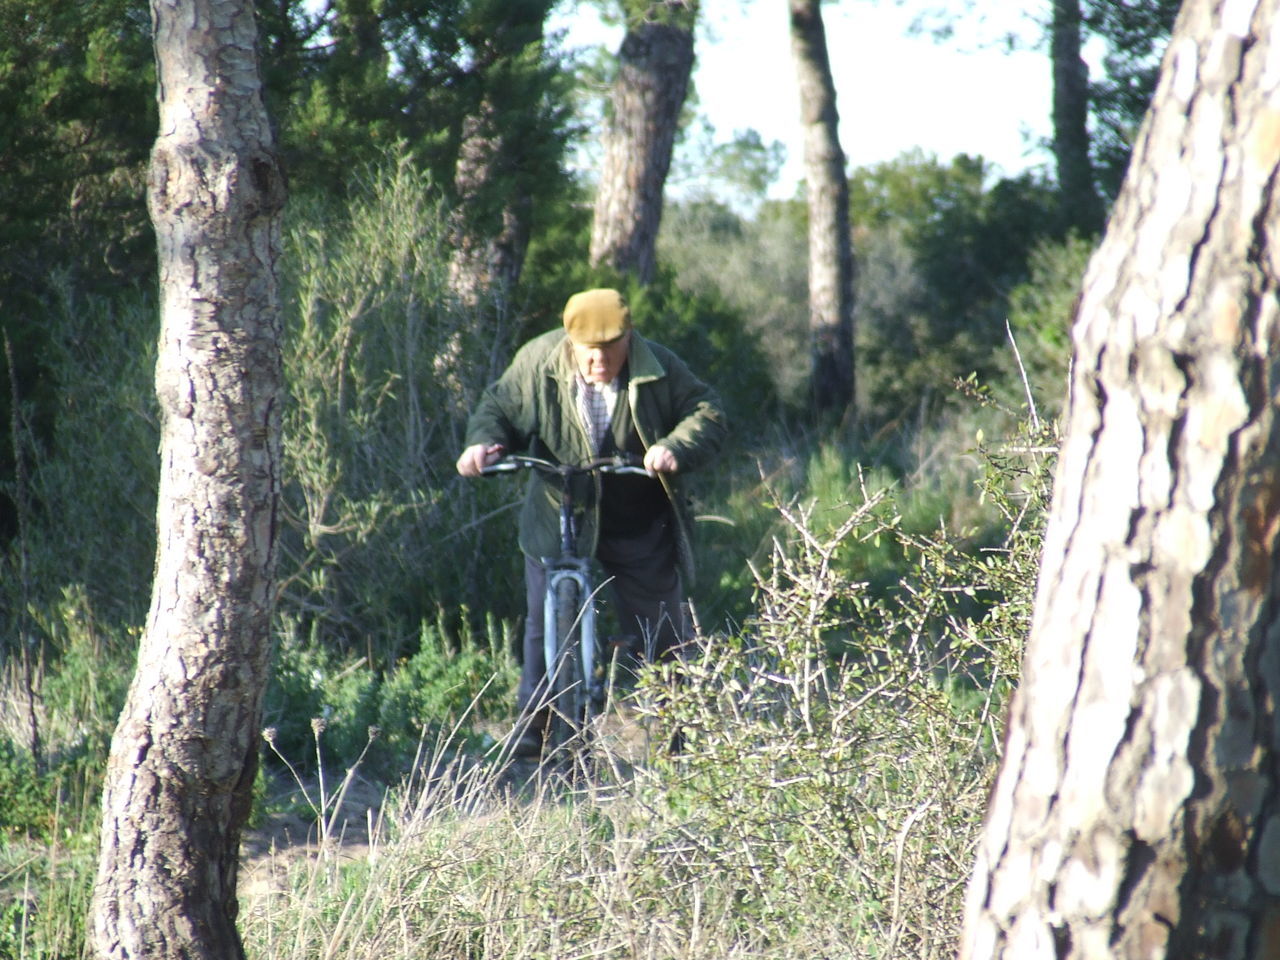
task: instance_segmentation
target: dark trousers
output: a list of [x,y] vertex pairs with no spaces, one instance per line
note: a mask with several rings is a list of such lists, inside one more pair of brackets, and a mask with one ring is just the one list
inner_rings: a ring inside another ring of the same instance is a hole
[[[683,609],[683,587],[677,563],[674,531],[669,518],[664,518],[639,535],[622,537],[600,537],[595,557],[609,579],[609,586],[623,633],[634,636],[647,659],[660,660],[676,656],[688,638]],[[526,556],[525,569],[527,615],[524,629],[522,674],[517,693],[517,706],[522,710],[538,704],[545,694],[544,611],[546,572],[542,563]]]

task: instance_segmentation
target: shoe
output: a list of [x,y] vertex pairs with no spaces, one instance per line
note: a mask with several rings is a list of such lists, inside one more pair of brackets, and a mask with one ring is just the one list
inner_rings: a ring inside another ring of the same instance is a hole
[[538,758],[543,754],[547,725],[550,718],[546,709],[522,717],[512,732],[510,743],[511,756],[522,758]]
[[543,730],[530,726],[517,733],[511,744],[511,753],[514,757],[525,758],[537,758],[541,756],[544,744]]

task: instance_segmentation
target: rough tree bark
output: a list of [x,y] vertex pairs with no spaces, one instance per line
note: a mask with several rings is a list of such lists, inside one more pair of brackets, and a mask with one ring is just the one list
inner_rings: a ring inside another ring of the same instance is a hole
[[533,210],[533,182],[540,165],[533,156],[545,151],[547,135],[538,94],[547,84],[524,65],[531,51],[542,51],[545,19],[552,5],[551,0],[507,1],[482,42],[475,43],[473,70],[487,87],[475,110],[463,119],[454,177],[455,202],[449,226],[453,252],[450,263],[450,287],[461,302],[474,306],[487,296],[502,311],[521,274],[530,239]]
[[855,396],[854,335],[854,258],[850,231],[848,183],[845,172],[845,159],[838,137],[839,119],[819,0],[790,0],[790,30],[792,51],[797,74],[804,145],[808,215],[809,285],[809,320],[811,340],[811,395],[814,408],[818,413],[851,413]]
[[1089,108],[1088,67],[1081,55],[1082,18],[1080,0],[1053,0],[1051,29],[1051,58],[1053,77],[1053,146],[1061,200],[1070,223],[1087,234],[1095,233],[1102,228],[1103,211],[1095,183],[1087,124]]
[[277,269],[284,188],[261,95],[252,0],[151,0],[161,122],[151,161],[148,195],[160,256],[161,326],[155,385],[163,416],[155,581],[135,675],[112,744],[105,785],[100,859],[93,906],[93,946],[97,958],[229,960],[245,956],[235,927],[238,848],[256,770],[262,696],[267,674],[278,504],[282,387]]
[[498,184],[518,147],[496,128],[494,103],[486,99],[477,112],[465,118],[454,180],[457,202],[450,223],[453,248],[450,264],[450,288],[462,303],[473,306],[487,296],[492,296],[500,308],[504,307],[519,278],[529,243],[533,201],[529,191],[512,189],[496,215],[495,229],[486,234],[478,233],[477,226],[484,226],[484,218],[473,217],[474,198],[490,191]]
[[1006,747],[968,893],[963,958],[1263,958],[1280,956],[1280,711],[1280,570],[1275,559],[1280,520],[1280,240],[1274,232],[1280,220],[1280,36],[1276,2],[1188,0],[1179,16],[1156,93],[1104,240],[1087,271],[1074,329],[1073,389],[1022,686],[1011,707]]
[[595,204],[589,258],[591,265],[606,265],[621,273],[631,273],[644,283],[652,281],[656,264],[655,250],[663,203],[663,190],[670,165],[680,112],[687,94],[694,57],[694,29],[698,4],[692,0],[662,0],[649,4],[639,19],[630,22],[618,55],[618,74],[612,89],[604,136],[604,153]]

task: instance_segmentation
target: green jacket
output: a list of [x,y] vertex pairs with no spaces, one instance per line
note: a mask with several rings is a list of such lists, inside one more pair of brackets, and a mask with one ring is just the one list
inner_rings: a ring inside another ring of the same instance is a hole
[[[561,329],[538,336],[519,349],[504,374],[484,392],[468,423],[465,445],[501,443],[510,453],[526,453],[561,463],[582,463],[592,458],[592,447],[575,402],[575,371],[567,338]],[[672,451],[678,463],[678,474],[658,476],[674,508],[681,570],[687,585],[693,583],[692,518],[679,486],[682,475],[707,463],[718,452],[728,428],[716,392],[697,378],[673,352],[631,332],[627,400],[633,421],[645,449],[658,442]],[[531,470],[520,522],[519,546],[528,555],[538,559],[557,555],[560,493],[555,480]],[[583,478],[583,486],[573,488],[578,512],[578,548],[586,556],[594,555],[599,528],[599,479]]]

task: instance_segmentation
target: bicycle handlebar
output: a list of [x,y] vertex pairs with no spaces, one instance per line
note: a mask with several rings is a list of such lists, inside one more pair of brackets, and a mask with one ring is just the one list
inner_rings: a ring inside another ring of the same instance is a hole
[[482,475],[492,475],[513,472],[523,469],[535,469],[545,473],[566,477],[594,472],[648,476],[652,476],[644,467],[637,464],[634,458],[628,455],[620,455],[595,459],[579,465],[555,463],[544,459],[524,455],[512,454],[484,467],[480,471]]

